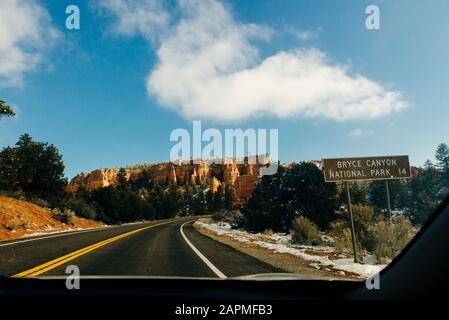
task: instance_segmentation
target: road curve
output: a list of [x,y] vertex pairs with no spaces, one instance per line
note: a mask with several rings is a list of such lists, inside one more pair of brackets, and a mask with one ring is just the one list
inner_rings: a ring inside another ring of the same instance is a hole
[[182,220],[170,220],[100,229],[79,233],[72,233],[54,237],[36,239],[31,241],[10,243],[6,245],[0,244],[0,275],[7,276],[65,275],[67,265],[75,265],[79,267],[82,276],[97,276],[101,275],[122,276],[126,275],[141,276],[197,277],[232,277],[262,273],[283,272],[283,271],[213,240],[197,232],[192,226],[193,220],[180,219]]

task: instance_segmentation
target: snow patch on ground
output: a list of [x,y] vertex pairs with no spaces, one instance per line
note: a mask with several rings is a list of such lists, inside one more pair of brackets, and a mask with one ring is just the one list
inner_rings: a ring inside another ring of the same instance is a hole
[[[222,223],[218,224],[214,223],[209,224],[199,221],[194,223],[200,228],[204,228],[213,232],[219,235],[224,235],[240,242],[250,242],[275,253],[280,253],[289,254],[310,262],[309,266],[318,269],[330,270],[330,268],[337,270],[339,274],[344,274],[344,272],[349,272],[367,278],[381,271],[387,265],[382,265],[376,264],[375,256],[366,256],[362,263],[354,263],[352,257],[336,252],[335,248],[330,246],[313,246],[292,244],[290,235],[286,234],[278,233],[267,235],[260,233],[255,234],[240,230],[232,229],[228,223]],[[337,257],[332,259],[328,258],[330,254],[337,255]]]
[[[17,239],[23,239],[33,237],[43,236],[57,234],[64,233],[68,233],[76,231],[83,231],[88,230],[101,229],[109,226],[105,226],[103,227],[97,227],[81,228],[77,228],[57,229],[56,230],[50,227],[51,228],[46,228],[48,231],[39,231],[27,233]],[[53,230],[54,231],[49,231],[51,230]]]

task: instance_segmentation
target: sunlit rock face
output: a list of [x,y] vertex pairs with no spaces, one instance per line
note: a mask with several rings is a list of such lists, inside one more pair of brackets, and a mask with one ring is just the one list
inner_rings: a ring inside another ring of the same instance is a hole
[[[207,184],[213,192],[223,192],[226,184],[232,185],[234,189],[234,199],[236,203],[245,203],[255,188],[259,174],[260,164],[250,164],[245,161],[241,161],[237,164],[235,160],[225,160],[218,163],[211,161],[202,161],[198,163],[189,162],[185,163],[181,162],[176,163],[168,162],[146,165],[136,165],[125,169],[125,179],[131,182],[135,182],[139,180],[147,180],[162,185],[176,184],[177,186],[196,185]],[[73,178],[67,187],[68,192],[75,193],[82,189],[90,191],[96,189],[109,186],[117,186],[119,169],[113,168],[111,169],[98,169],[88,173],[81,173]]]

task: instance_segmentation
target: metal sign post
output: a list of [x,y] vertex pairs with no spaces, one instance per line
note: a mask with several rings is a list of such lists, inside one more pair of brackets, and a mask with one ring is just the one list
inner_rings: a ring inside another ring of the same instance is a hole
[[391,205],[390,197],[390,193],[388,180],[385,180],[385,185],[387,200],[387,207],[389,219],[391,222],[392,218]]
[[388,213],[391,221],[392,216],[391,211],[390,194],[388,180],[411,178],[411,173],[409,161],[409,157],[405,155],[397,156],[364,157],[352,158],[343,158],[323,159],[323,171],[325,181],[329,183],[338,182],[345,182],[348,202],[348,208],[352,238],[352,242],[354,257],[354,262],[358,262],[356,250],[356,241],[354,224],[350,192],[348,181],[362,181],[385,180],[386,185]]
[[358,261],[356,249],[356,240],[354,223],[353,216],[351,199],[349,185],[347,181],[345,181],[345,185],[347,193],[348,209],[350,222],[352,241],[353,252],[354,258],[354,262],[357,263],[358,263]]

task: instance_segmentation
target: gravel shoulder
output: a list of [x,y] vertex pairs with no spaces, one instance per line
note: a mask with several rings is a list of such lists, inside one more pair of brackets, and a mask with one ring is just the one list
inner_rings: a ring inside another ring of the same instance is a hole
[[288,272],[307,276],[320,277],[328,279],[363,280],[359,275],[347,272],[343,273],[328,267],[328,270],[317,269],[315,264],[311,261],[304,260],[286,253],[281,253],[261,247],[254,243],[248,242],[241,242],[234,239],[223,234],[220,235],[210,230],[203,227],[199,224],[194,224],[195,229],[202,234],[214,240],[231,247],[239,251],[271,265],[277,268],[282,269]]

